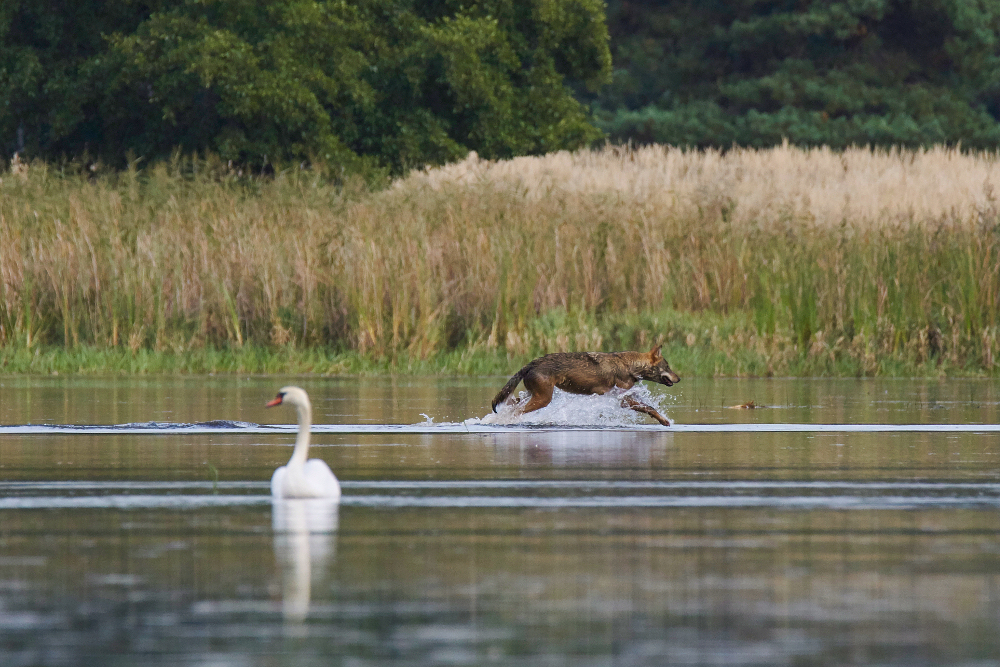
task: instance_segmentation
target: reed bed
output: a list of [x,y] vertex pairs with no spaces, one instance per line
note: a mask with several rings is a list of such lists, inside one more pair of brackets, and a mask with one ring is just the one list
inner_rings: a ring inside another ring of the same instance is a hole
[[1000,352],[1000,215],[995,191],[1000,182],[999,156],[943,148],[915,151],[801,149],[785,146],[767,150],[687,151],[665,147],[617,148],[490,162],[474,157],[443,168],[417,171],[380,191],[329,183],[310,170],[291,169],[266,179],[240,179],[212,160],[181,159],[121,174],[68,173],[46,164],[13,164],[0,181],[0,366],[32,370],[31,357],[63,350],[63,359],[77,358],[80,350],[209,358],[216,349],[256,362],[227,362],[226,370],[277,370],[259,353],[314,360],[295,370],[343,371],[337,355],[374,360],[377,367],[427,367],[426,360],[441,359],[447,369],[495,369],[546,351],[647,347],[662,341],[682,374],[995,374]]

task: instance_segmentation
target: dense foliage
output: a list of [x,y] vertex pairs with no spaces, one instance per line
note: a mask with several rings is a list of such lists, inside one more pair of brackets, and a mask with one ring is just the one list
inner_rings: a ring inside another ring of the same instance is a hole
[[343,168],[386,167],[396,170],[463,157],[472,149],[492,159],[580,146],[599,137],[570,86],[596,87],[607,80],[611,64],[601,0],[487,0],[482,2],[395,0],[275,0],[257,3],[238,0],[55,0],[41,3],[24,0],[5,0],[0,6],[0,88],[8,93],[0,110],[0,144],[8,155],[18,149],[30,157],[55,158],[89,155],[121,167],[128,155],[152,160],[178,149],[185,153],[211,151],[227,160],[254,165],[313,158]]
[[841,2],[789,0],[610,0],[608,14],[615,68],[613,83],[594,99],[600,126],[616,139],[698,146],[769,146],[786,139],[798,145],[929,145],[938,143],[995,149],[1000,143],[1000,48],[1000,0],[849,0]]

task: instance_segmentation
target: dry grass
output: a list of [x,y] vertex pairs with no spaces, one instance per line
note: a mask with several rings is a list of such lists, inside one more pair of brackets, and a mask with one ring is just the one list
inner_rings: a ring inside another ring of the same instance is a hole
[[920,151],[850,149],[843,152],[822,148],[804,150],[788,146],[766,150],[686,151],[664,146],[653,146],[631,150],[610,148],[600,151],[562,152],[541,157],[524,157],[498,163],[480,160],[472,153],[466,161],[423,173],[417,172],[395,186],[404,189],[419,184],[436,190],[457,185],[470,188],[487,183],[510,188],[535,201],[555,194],[589,196],[602,192],[619,197],[623,206],[649,207],[659,218],[667,214],[690,219],[707,206],[725,206],[733,225],[766,225],[783,220],[827,226],[847,224],[864,226],[933,221],[941,219],[970,219],[994,204],[994,192],[1000,184],[1000,161],[996,154],[968,154],[940,146]]
[[0,182],[0,345],[32,349],[36,344],[181,352],[209,347],[326,345],[375,357],[430,357],[454,349],[506,351],[518,357],[558,349],[633,347],[663,339],[681,349],[722,351],[740,362],[706,372],[893,372],[892,362],[957,370],[995,372],[1000,301],[1000,222],[994,190],[1000,179],[997,157],[939,149],[917,152],[799,150],[788,146],[767,151],[687,152],[664,148],[568,153],[492,163],[471,159],[445,168],[412,174],[384,192],[334,188],[309,172],[293,171],[252,183],[232,180],[221,165],[192,159],[110,177],[66,176],[43,164],[13,165]]

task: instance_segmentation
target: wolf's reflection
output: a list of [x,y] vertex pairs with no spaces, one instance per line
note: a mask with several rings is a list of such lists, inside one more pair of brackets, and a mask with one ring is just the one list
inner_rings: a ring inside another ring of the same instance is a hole
[[326,499],[274,499],[272,505],[272,518],[275,557],[281,571],[283,603],[283,614],[286,622],[301,623],[308,614],[311,596],[311,586],[313,577],[319,578],[335,555],[336,532],[338,527],[338,502]]

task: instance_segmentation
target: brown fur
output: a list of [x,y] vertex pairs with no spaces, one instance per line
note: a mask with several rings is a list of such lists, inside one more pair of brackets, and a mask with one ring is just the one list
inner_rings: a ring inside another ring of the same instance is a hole
[[[554,388],[577,394],[604,394],[613,388],[630,389],[637,381],[648,380],[671,386],[680,380],[662,356],[660,346],[656,346],[648,353],[630,351],[610,353],[588,352],[548,354],[532,361],[515,374],[496,395],[492,402],[493,411],[508,398],[521,380],[531,395],[523,405],[518,407],[519,413],[531,412],[547,406],[552,398]],[[670,421],[652,407],[632,397],[623,397],[622,406],[647,414],[666,426],[670,426]]]

